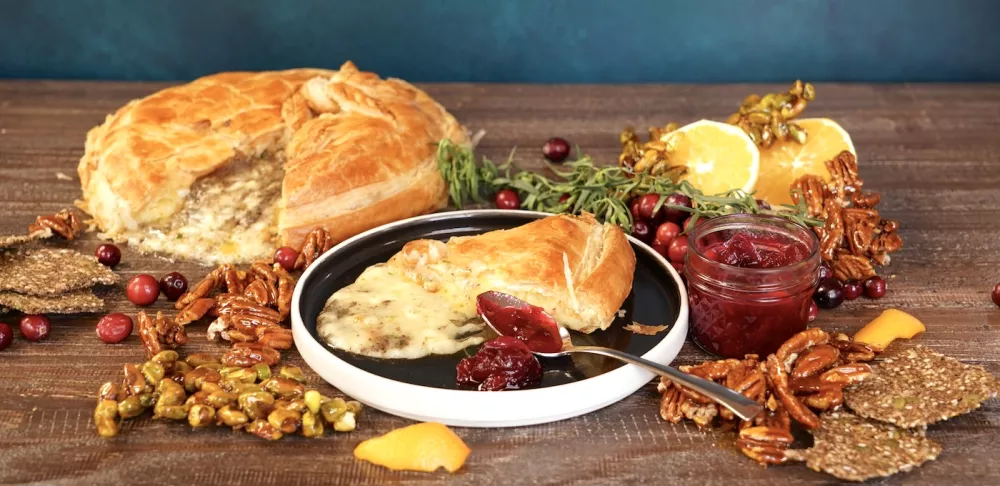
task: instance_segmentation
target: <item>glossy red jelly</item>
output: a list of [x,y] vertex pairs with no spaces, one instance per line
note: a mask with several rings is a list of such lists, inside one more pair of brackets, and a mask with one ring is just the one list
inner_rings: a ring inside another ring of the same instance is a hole
[[474,386],[481,391],[515,390],[536,384],[541,380],[542,366],[528,347],[521,341],[513,337],[501,336],[483,344],[475,355],[461,360],[457,367],[457,383],[461,386]]
[[559,334],[558,325],[551,316],[546,313],[543,308],[522,302],[517,305],[510,305],[501,293],[490,291],[477,296],[477,313],[490,323],[499,335],[514,337],[521,341],[532,351],[544,353],[554,353],[562,350],[562,341]]
[[690,309],[690,326],[692,339],[707,351],[724,358],[741,358],[747,354],[756,354],[762,357],[774,352],[786,340],[806,327],[812,295],[818,282],[819,266],[818,241],[811,230],[781,218],[763,215],[740,214],[713,218],[693,230],[685,263],[685,274],[687,278]]

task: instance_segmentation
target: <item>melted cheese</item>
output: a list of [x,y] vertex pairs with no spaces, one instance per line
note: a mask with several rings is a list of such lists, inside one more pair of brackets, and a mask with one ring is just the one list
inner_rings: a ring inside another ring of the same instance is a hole
[[331,347],[357,354],[380,358],[414,359],[434,354],[449,355],[484,341],[481,335],[484,325],[476,318],[474,303],[470,306],[468,296],[457,286],[449,285],[442,288],[420,284],[382,263],[366,269],[354,283],[334,293],[317,319],[317,333]]

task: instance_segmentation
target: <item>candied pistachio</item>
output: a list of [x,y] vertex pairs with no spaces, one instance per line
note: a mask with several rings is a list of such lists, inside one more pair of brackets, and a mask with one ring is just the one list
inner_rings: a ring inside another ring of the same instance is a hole
[[172,364],[168,374],[173,375],[180,375],[182,376],[188,372],[194,369],[191,365],[183,361],[176,361],[172,363]]
[[258,381],[263,381],[271,378],[271,371],[269,366],[263,363],[256,363],[252,369],[256,372]]
[[124,365],[124,382],[130,394],[136,395],[148,391],[148,386],[146,381],[142,374],[135,365],[131,363]]
[[275,401],[274,396],[266,392],[261,391],[240,394],[238,398],[238,404],[241,410],[252,420],[265,419],[274,407]]
[[208,365],[213,367],[218,366],[216,369],[221,368],[221,361],[219,357],[208,353],[198,353],[196,354],[191,354],[185,358],[185,362],[191,366],[196,367],[204,365]]
[[157,392],[159,396],[156,401],[156,405],[179,405],[183,404],[186,398],[186,394],[184,388],[171,380],[161,380],[157,387]]
[[281,431],[274,427],[264,419],[256,419],[246,427],[247,431],[259,437],[269,440],[277,440],[283,437],[283,435]]
[[189,408],[193,407],[195,405],[207,405],[208,403],[209,392],[203,391],[198,391],[187,398],[185,402],[185,406]]
[[142,402],[138,396],[135,395],[127,397],[117,404],[117,413],[124,419],[132,418],[142,414],[146,407],[143,406]]
[[282,365],[279,370],[279,377],[287,379],[296,381],[300,383],[306,383],[306,378],[304,373],[301,368],[293,365]]
[[346,402],[347,410],[357,415],[362,411],[363,407],[361,403],[357,401],[352,400]]
[[343,414],[347,412],[347,403],[341,398],[337,397],[321,404],[320,409],[323,419],[332,426],[340,419]]
[[320,406],[323,401],[323,397],[318,391],[314,390],[307,390],[305,393],[303,398],[306,406],[309,411],[314,414],[320,414]]
[[261,383],[263,389],[273,394],[278,398],[287,399],[299,398],[303,396],[304,392],[304,386],[300,383],[287,378],[279,377],[273,377]]
[[173,363],[178,361],[179,355],[177,351],[171,350],[164,350],[154,355],[151,361],[158,363],[165,366]]
[[118,401],[123,395],[121,387],[117,383],[111,382],[106,382],[100,387],[98,395],[98,401],[107,400]]
[[222,370],[221,374],[224,378],[250,384],[255,383],[258,379],[258,375],[256,371],[250,368],[234,367],[227,367]]
[[233,406],[237,404],[238,398],[237,394],[220,390],[209,393],[207,400],[210,405],[218,409],[227,406]]
[[139,395],[138,394],[138,398],[142,407],[146,409],[153,407],[156,401],[156,396],[152,393],[144,393]]
[[209,393],[213,393],[219,391],[224,391],[221,386],[217,383],[207,382],[202,384],[200,390]]
[[187,416],[188,413],[186,407],[182,405],[162,405],[158,402],[154,407],[154,413],[153,418],[156,419],[163,418],[171,420],[184,420]]
[[333,424],[334,430],[338,432],[347,432],[355,430],[356,426],[356,421],[354,412],[347,411]]
[[119,431],[119,425],[116,419],[118,414],[118,404],[113,400],[101,400],[96,407],[94,413],[93,418],[99,435],[103,437],[113,437],[117,435]]
[[276,408],[268,415],[267,420],[269,424],[284,433],[294,433],[298,428],[301,422],[301,413],[285,408]]
[[[308,409],[303,398],[296,398],[295,399],[285,400],[279,400],[281,404],[280,408],[283,408],[295,411],[301,413]],[[277,407],[277,401],[276,404]]]
[[216,370],[210,367],[206,367],[203,365],[199,365],[193,370],[185,375],[184,379],[185,383],[184,387],[189,392],[193,392],[200,389],[203,384],[207,382],[218,383],[222,378],[220,373]]
[[230,406],[221,407],[216,414],[219,422],[221,424],[235,428],[244,426],[249,420],[246,414],[239,410],[235,409]]
[[304,437],[311,438],[321,437],[324,432],[324,426],[322,421],[318,414],[307,410],[302,414],[301,421],[301,433]]
[[204,427],[212,424],[215,419],[215,409],[210,406],[197,404],[191,407],[191,408],[188,414],[188,423],[193,427]]
[[165,370],[162,364],[154,361],[150,361],[145,363],[140,367],[140,371],[147,383],[153,384],[158,383],[165,377]]

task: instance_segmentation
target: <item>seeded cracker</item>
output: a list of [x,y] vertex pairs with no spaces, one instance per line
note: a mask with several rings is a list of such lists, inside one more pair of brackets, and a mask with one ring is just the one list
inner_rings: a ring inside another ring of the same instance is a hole
[[935,460],[941,451],[941,445],[923,436],[923,430],[917,431],[909,430],[883,423],[870,421],[846,412],[834,412],[822,416],[820,428],[814,431],[814,446],[803,450],[789,450],[784,453],[790,460],[805,461],[809,469],[830,474],[842,480],[853,481],[864,481],[872,478],[883,477],[910,470],[930,460]]
[[1000,383],[982,367],[967,365],[921,346],[917,346],[886,359],[878,366],[874,367],[872,375],[862,383],[845,390],[845,404],[860,416],[882,421],[908,428],[927,425],[969,412],[980,407],[982,402],[997,395]]
[[0,250],[4,249],[13,248],[33,241],[45,239],[53,236],[53,232],[49,229],[45,228],[25,235],[20,235],[0,236]]
[[25,295],[46,296],[55,296],[66,292],[88,288],[98,284],[110,285],[119,282],[119,277],[113,271],[97,262],[95,257],[82,254],[73,250],[55,249],[32,249],[4,253],[0,254],[0,292],[9,291]]
[[56,296],[32,296],[9,292],[0,292],[0,310],[7,309],[15,309],[27,314],[56,314],[93,313],[102,311],[104,307],[104,302],[88,290],[79,290]]

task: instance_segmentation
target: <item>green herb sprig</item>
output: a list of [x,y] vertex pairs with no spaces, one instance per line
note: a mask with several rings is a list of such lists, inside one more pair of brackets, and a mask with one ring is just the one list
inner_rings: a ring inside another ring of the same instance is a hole
[[685,181],[676,182],[668,178],[639,173],[635,174],[620,166],[596,167],[588,156],[559,166],[548,165],[560,180],[554,180],[537,173],[520,169],[513,162],[513,151],[505,163],[498,165],[484,157],[478,164],[471,148],[453,143],[446,139],[438,143],[437,158],[438,167],[448,186],[452,203],[460,209],[471,203],[486,203],[488,197],[503,189],[510,188],[522,195],[521,208],[555,214],[562,213],[579,214],[587,211],[602,221],[618,225],[630,233],[634,224],[628,204],[632,197],[651,193],[664,194],[680,193],[692,198],[694,208],[665,204],[666,198],[660,198],[654,212],[664,206],[691,213],[690,226],[700,219],[735,213],[770,214],[786,218],[804,226],[822,226],[824,221],[809,217],[804,201],[797,205],[784,205],[777,209],[761,209],[751,194],[736,188],[720,195],[706,195]]

